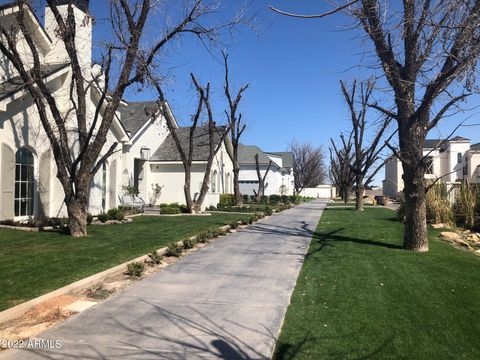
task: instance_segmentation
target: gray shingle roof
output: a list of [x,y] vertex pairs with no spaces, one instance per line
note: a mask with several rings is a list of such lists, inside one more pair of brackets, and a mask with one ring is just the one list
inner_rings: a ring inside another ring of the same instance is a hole
[[158,105],[156,101],[146,101],[142,102],[129,102],[127,107],[123,106],[119,107],[119,110],[121,114],[121,121],[127,131],[133,135],[148,121],[152,120],[153,116],[158,112]]
[[[17,92],[22,90],[24,87],[24,83],[20,76],[17,76],[10,79],[3,81],[0,85],[0,101],[5,99],[13,95]],[[69,63],[64,63],[60,64],[54,64],[42,65],[40,70],[43,77],[45,78],[69,66]]]
[[448,146],[447,145],[448,142],[457,141],[469,141],[471,140],[464,137],[458,136],[456,136],[447,141],[446,139],[426,139],[424,144],[424,148],[427,149],[431,149],[438,148],[441,150],[446,150]]
[[441,144],[443,149],[444,147],[445,149],[446,145],[445,143],[442,145],[442,142],[446,141],[444,140],[446,139],[426,139],[424,144],[424,148],[427,149],[431,149],[439,147],[440,147]]
[[255,165],[255,155],[258,154],[259,156],[259,165],[268,165],[271,161],[265,153],[258,147],[253,145],[251,146],[239,144],[238,153],[238,161],[240,165]]
[[293,153],[291,152],[269,152],[269,153],[274,155],[278,155],[282,157],[282,162],[283,168],[292,168],[293,166]]
[[[196,127],[194,134],[193,161],[207,161],[209,154],[209,138],[207,126]],[[181,161],[181,157],[179,153],[172,135],[170,134],[150,158],[151,161]],[[188,153],[190,134],[190,127],[178,127],[175,131],[178,136],[185,153]],[[220,133],[225,130],[223,127],[218,127],[214,135],[214,142],[216,146],[220,143],[221,137]]]
[[474,144],[469,148],[472,150],[480,150],[480,143],[476,143],[478,144]]

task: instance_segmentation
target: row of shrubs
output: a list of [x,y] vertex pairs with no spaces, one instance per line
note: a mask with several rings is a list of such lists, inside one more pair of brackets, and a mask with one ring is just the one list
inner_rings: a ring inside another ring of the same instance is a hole
[[[270,216],[273,212],[273,208],[269,205],[257,205],[253,206],[249,204],[238,207],[230,205],[226,206],[219,204],[216,206],[212,205],[206,209],[209,211],[238,212],[247,213],[262,212]],[[280,212],[291,208],[293,206],[289,204],[283,204],[275,206],[275,212]]]
[[32,218],[25,221],[15,221],[10,219],[6,220],[0,221],[0,225],[1,225],[30,228],[56,227],[62,227],[67,226],[69,222],[68,218],[61,218],[54,217],[50,218]]
[[[441,223],[453,226],[457,226],[470,229],[480,230],[480,186],[477,184],[470,184],[466,182],[460,185],[456,192],[455,200],[452,204],[449,200],[446,184],[440,183],[433,185],[427,193],[426,200],[426,210],[427,222],[432,223]],[[402,220],[405,212],[404,201],[402,198],[399,215]]]
[[[292,204],[299,204],[304,201],[311,199],[297,195],[276,195],[262,196],[259,201],[255,195],[242,195],[242,200],[243,204],[261,204],[265,205]],[[220,200],[219,205],[225,207],[231,206],[235,206],[235,198],[233,194],[220,194]]]
[[181,205],[177,203],[173,203],[169,204],[163,203],[165,204],[160,204],[160,213],[163,214],[175,214],[188,213],[188,207],[185,205]]
[[[206,243],[215,238],[226,235],[228,231],[218,228],[210,228],[196,235],[195,238],[189,238],[184,240],[180,243],[177,242],[169,244],[163,256],[155,250],[147,256],[149,257],[148,263],[153,266],[160,264],[163,260],[164,256],[169,257],[180,257],[183,251],[194,248],[199,243]],[[137,277],[141,277],[145,269],[145,264],[141,262],[133,262],[128,264],[126,274],[133,278]],[[245,225],[250,224],[264,217],[265,215],[261,213],[256,213],[246,221],[229,223],[230,228],[235,229],[240,225]]]
[[[104,223],[110,220],[112,220],[121,221],[125,219],[125,215],[122,209],[118,208],[114,208],[109,210],[105,213],[106,212],[103,212],[97,215],[97,218],[100,222]],[[88,214],[87,219],[87,223],[90,225],[92,222],[94,217],[90,214]]]

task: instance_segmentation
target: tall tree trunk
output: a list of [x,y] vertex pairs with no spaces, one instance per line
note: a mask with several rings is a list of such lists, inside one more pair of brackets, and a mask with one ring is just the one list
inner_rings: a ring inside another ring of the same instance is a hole
[[410,122],[414,124],[410,126],[403,126],[399,124],[400,140],[400,153],[402,157],[403,176],[404,184],[405,210],[404,245],[404,249],[422,252],[428,251],[428,237],[426,221],[426,187],[424,178],[426,167],[422,164],[425,133],[425,127],[418,122]]
[[363,195],[364,191],[363,178],[361,175],[357,175],[356,178],[356,211],[363,211],[364,209]]
[[240,207],[244,204],[243,203],[242,195],[240,191],[239,180],[239,173],[240,169],[238,165],[238,161],[236,164],[234,161],[233,173],[234,193],[235,200],[236,206]]
[[420,252],[428,251],[428,237],[426,221],[426,190],[423,177],[423,174],[419,174],[404,164],[404,181],[405,185],[404,189],[405,203],[405,216],[404,239],[404,248],[408,250],[412,250]]
[[185,173],[184,180],[185,178],[184,187],[184,192],[186,201],[186,205],[188,209],[189,213],[195,213],[194,204],[191,194],[191,173],[190,169],[185,169]]
[[81,199],[74,199],[72,200],[66,201],[67,212],[69,220],[69,230],[72,237],[87,237],[87,227],[88,201]]
[[351,191],[350,189],[346,187],[344,190],[344,204],[346,205],[348,202],[350,198]]

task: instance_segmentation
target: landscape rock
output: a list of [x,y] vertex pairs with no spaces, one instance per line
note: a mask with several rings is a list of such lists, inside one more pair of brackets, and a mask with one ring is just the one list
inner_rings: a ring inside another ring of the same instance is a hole
[[447,232],[441,232],[440,234],[440,238],[451,241],[461,240],[461,236],[457,233],[455,232],[451,232],[445,231]]
[[438,224],[432,224],[432,228],[437,229],[442,229],[447,227],[446,224],[440,223]]

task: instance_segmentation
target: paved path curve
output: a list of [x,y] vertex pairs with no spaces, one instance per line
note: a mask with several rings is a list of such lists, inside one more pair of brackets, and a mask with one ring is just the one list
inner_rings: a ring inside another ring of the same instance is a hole
[[61,350],[8,351],[0,355],[10,359],[235,359],[261,359],[270,358],[299,272],[310,241],[326,203],[316,200],[258,222],[254,225],[223,238],[195,252],[169,267],[131,286],[124,291],[70,319],[61,325],[42,334],[41,339],[62,340]]

